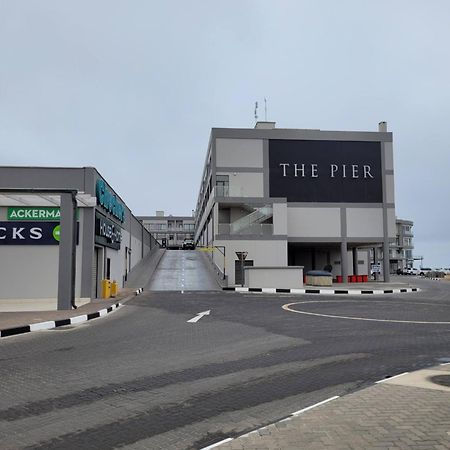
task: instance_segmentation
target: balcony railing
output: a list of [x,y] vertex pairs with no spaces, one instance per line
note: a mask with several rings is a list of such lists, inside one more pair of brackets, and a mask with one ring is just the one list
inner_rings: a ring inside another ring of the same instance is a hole
[[243,229],[235,230],[237,229],[232,229],[231,224],[219,224],[218,227],[219,234],[228,235],[251,235],[268,236],[273,235],[273,224],[252,224]]
[[213,194],[217,197],[252,197],[256,196],[246,191],[245,187],[241,186],[237,187],[230,186],[228,185],[222,186],[224,185],[218,185],[220,186],[215,186]]

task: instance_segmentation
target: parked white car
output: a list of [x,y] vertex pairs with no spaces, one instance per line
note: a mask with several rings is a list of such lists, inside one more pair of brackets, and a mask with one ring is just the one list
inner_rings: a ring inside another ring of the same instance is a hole
[[433,269],[429,268],[420,268],[419,273],[420,276],[426,276],[428,273],[433,271]]
[[420,273],[419,269],[415,268],[407,268],[406,270],[406,274],[410,275],[414,275],[416,276],[420,274]]

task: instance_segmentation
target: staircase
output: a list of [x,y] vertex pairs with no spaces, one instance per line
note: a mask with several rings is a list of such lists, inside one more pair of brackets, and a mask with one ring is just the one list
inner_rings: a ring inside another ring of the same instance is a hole
[[243,231],[252,228],[252,226],[262,223],[273,216],[273,210],[272,206],[267,205],[260,208],[256,208],[254,211],[247,215],[238,219],[234,222],[230,224],[230,230],[231,234],[239,234]]

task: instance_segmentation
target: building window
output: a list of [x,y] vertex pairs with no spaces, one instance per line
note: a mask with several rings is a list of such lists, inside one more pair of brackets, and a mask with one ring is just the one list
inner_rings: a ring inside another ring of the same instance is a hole
[[229,195],[229,176],[227,175],[217,175],[216,178],[216,184],[217,196],[224,197],[228,197]]

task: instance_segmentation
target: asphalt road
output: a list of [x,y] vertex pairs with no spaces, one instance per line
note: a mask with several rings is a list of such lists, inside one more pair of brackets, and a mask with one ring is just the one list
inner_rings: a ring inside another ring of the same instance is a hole
[[[0,448],[5,449],[192,449],[199,449],[228,436],[234,436],[275,421],[295,411],[335,395],[345,395],[385,377],[450,360],[450,283],[416,280],[424,292],[381,296],[338,296],[242,294],[216,291],[163,292],[145,292],[109,316],[82,324],[2,339],[0,346]],[[195,323],[186,322],[206,309],[212,312]],[[291,309],[302,313],[287,311],[281,307],[292,302]]]

